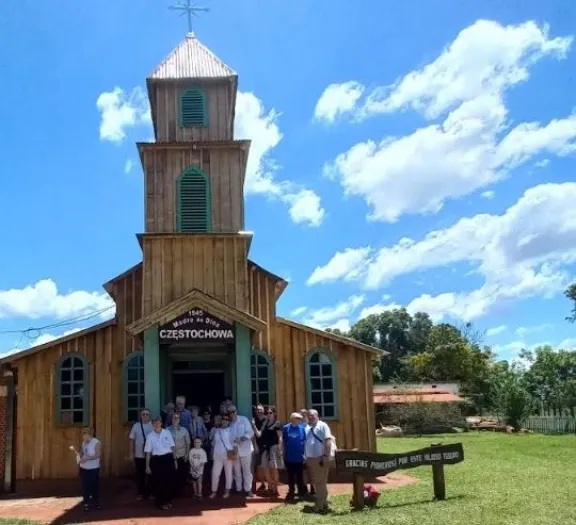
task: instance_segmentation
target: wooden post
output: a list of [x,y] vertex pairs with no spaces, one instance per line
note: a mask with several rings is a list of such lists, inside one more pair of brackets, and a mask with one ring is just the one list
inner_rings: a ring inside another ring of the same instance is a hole
[[[436,500],[445,500],[446,498],[445,478],[444,471],[444,465],[440,464],[433,464],[432,467],[433,482],[434,494]],[[431,447],[438,447],[442,445],[441,443],[437,444],[431,444]]]
[[358,474],[353,474],[353,486],[354,510],[362,510],[364,507],[364,477]]

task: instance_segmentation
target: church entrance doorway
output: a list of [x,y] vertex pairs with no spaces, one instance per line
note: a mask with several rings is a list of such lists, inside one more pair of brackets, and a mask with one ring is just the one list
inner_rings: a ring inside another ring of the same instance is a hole
[[203,359],[199,356],[191,356],[187,359],[179,359],[171,361],[171,372],[169,394],[170,399],[174,400],[178,396],[185,396],[187,406],[193,405],[197,406],[202,410],[207,406],[211,407],[212,411],[217,413],[221,402],[228,396],[232,381],[229,359],[211,360]]

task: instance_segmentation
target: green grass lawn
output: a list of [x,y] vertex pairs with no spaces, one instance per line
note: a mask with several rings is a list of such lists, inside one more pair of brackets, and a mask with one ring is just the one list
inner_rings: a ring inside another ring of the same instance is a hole
[[432,501],[433,493],[431,466],[403,471],[419,479],[418,484],[382,492],[378,509],[368,509],[358,512],[349,512],[349,496],[332,497],[333,513],[327,516],[307,515],[301,512],[303,506],[283,506],[249,521],[250,525],[339,523],[347,525],[550,525],[576,524],[576,436],[510,435],[495,433],[468,433],[440,437],[379,439],[380,452],[404,452],[425,447],[432,443],[463,442],[465,457],[463,464],[445,466],[447,500],[439,502]]
[[0,518],[0,525],[41,525],[39,522],[31,521],[23,519],[11,518]]

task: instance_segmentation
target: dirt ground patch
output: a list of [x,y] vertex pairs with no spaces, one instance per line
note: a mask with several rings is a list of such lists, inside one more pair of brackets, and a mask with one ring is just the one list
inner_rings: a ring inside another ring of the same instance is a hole
[[[256,515],[267,511],[282,504],[282,500],[271,500],[257,497],[247,501],[238,497],[232,497],[228,500],[205,500],[199,503],[186,496],[174,501],[173,508],[168,511],[158,511],[148,502],[139,502],[135,500],[133,486],[129,480],[121,479],[102,479],[102,510],[86,512],[81,509],[81,500],[77,483],[66,480],[20,482],[18,486],[18,494],[10,495],[0,502],[0,518],[19,518],[33,520],[54,525],[89,523],[93,525],[157,525],[161,520],[164,525],[240,525]],[[417,482],[414,478],[397,472],[384,478],[379,478],[377,484],[380,489],[390,489]],[[330,494],[342,494],[351,493],[351,484],[336,483],[330,485]],[[281,496],[285,495],[285,487],[280,487]]]

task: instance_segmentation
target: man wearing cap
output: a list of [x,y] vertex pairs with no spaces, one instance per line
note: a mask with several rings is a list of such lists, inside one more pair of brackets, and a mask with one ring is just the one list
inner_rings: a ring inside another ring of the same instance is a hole
[[227,409],[230,421],[231,438],[238,448],[238,457],[234,463],[234,477],[236,490],[240,492],[243,491],[249,498],[253,497],[252,488],[253,481],[252,468],[252,455],[254,450],[252,441],[254,434],[252,426],[247,417],[238,414],[235,405],[230,405]]
[[306,430],[302,423],[302,414],[295,412],[290,415],[290,422],[283,427],[283,435],[284,461],[288,476],[288,493],[286,499],[289,502],[294,500],[295,496],[295,487],[298,487],[298,499],[304,499],[307,492],[303,477],[305,457]]

